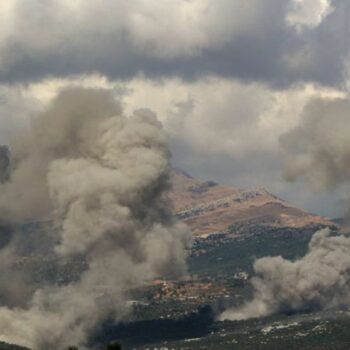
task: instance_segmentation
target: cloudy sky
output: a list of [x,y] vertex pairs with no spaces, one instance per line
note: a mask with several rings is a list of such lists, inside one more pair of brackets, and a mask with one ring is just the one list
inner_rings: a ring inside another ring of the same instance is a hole
[[[26,126],[36,113],[40,112],[59,90],[69,85],[111,88],[128,113],[136,109],[147,108],[156,112],[169,136],[174,164],[195,176],[241,187],[263,187],[308,210],[331,216],[341,215],[347,188],[330,186],[312,186],[316,191],[309,190],[301,176],[293,183],[285,180],[284,171],[286,160],[290,161],[288,172],[295,164],[290,153],[288,140],[312,113],[334,113],[334,108],[323,109],[328,103],[349,98],[350,77],[350,2],[345,0],[80,0],[7,0],[0,3],[0,144],[8,143],[15,131]],[[350,103],[343,103],[341,109],[343,118],[350,117]],[[315,104],[320,108],[307,108]]]

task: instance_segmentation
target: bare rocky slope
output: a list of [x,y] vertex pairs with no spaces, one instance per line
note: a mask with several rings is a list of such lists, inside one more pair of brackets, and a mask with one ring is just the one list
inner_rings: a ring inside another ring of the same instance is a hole
[[335,225],[329,219],[316,215],[308,213],[275,196],[264,189],[248,190],[244,190],[233,187],[225,186],[220,185],[212,181],[203,182],[194,178],[183,171],[178,169],[172,169],[172,179],[173,187],[169,194],[173,207],[173,209],[177,217],[189,225],[195,235],[206,235],[210,233],[221,232],[225,232],[232,224],[261,224],[278,227],[302,227],[310,225]]

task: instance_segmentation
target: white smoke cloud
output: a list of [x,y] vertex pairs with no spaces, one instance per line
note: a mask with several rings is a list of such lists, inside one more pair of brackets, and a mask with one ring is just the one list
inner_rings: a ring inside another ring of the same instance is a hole
[[309,251],[305,256],[295,261],[291,261],[278,257],[267,257],[257,260],[254,266],[256,276],[251,280],[254,290],[253,299],[241,307],[227,310],[220,317],[221,319],[240,320],[265,316],[279,312],[309,311],[337,307],[350,307],[350,238],[343,236],[330,236],[329,228],[316,232],[309,244]]
[[[190,240],[189,230],[182,224],[175,222],[169,213],[163,193],[169,186],[169,154],[166,138],[160,124],[152,113],[146,110],[139,110],[129,117],[123,115],[120,107],[108,90],[71,88],[64,90],[40,116],[34,119],[30,127],[11,142],[11,167],[10,178],[1,186],[0,209],[2,220],[10,224],[27,220],[48,220],[53,223],[49,235],[56,234],[53,252],[63,260],[75,254],[84,254],[88,267],[77,280],[63,286],[45,285],[34,290],[20,306],[13,307],[5,305],[0,306],[0,340],[25,345],[39,350],[60,349],[72,344],[86,345],[89,334],[98,323],[107,317],[122,318],[126,312],[125,302],[127,290],[155,277],[165,275],[182,276],[186,270],[185,260]],[[10,262],[16,259],[16,241],[10,249],[6,248],[0,253]]]

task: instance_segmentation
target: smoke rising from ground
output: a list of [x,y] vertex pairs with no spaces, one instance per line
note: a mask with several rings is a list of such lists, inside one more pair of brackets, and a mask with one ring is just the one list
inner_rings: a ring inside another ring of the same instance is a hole
[[[169,212],[163,195],[169,186],[169,154],[166,138],[159,123],[151,112],[144,110],[137,111],[130,117],[123,116],[120,105],[116,104],[111,93],[105,90],[75,88],[63,90],[44,113],[35,119],[29,128],[18,135],[11,145],[11,177],[1,185],[0,200],[0,219],[8,224],[36,220],[47,220],[52,223],[49,234],[56,233],[52,253],[63,260],[78,254],[85,255],[87,267],[78,280],[61,286],[53,285],[42,286],[26,294],[26,299],[14,307],[4,305],[0,307],[0,340],[22,344],[39,350],[62,349],[71,344],[85,345],[89,334],[99,322],[108,317],[121,318],[126,314],[126,291],[150,279],[164,274],[178,276],[185,273],[186,249],[191,241],[189,231],[183,224],[175,222]],[[15,260],[18,249],[15,238],[0,254],[7,261]]]
[[295,261],[284,260],[281,256],[275,257],[266,257],[257,260],[254,266],[255,276],[251,281],[254,291],[253,299],[240,308],[226,310],[219,318],[224,319],[238,320],[266,316],[274,313],[281,312],[309,311],[335,307],[350,307],[350,238],[343,236],[331,237],[329,229],[323,229],[314,234],[309,244],[308,253],[303,257]]
[[[254,291],[253,299],[240,308],[226,310],[219,318],[237,320],[270,315],[279,312],[307,311],[335,307],[350,307],[350,238],[345,236],[330,237],[329,228],[316,232],[309,244],[309,252],[299,260],[291,261],[278,257],[267,257],[257,260],[254,266],[256,276],[251,281]],[[285,168],[285,175],[288,180],[293,181],[302,176],[314,190],[324,190],[348,183],[350,179],[350,102],[347,98],[337,100],[315,100],[305,108],[299,126],[283,136],[280,141],[286,155]]]

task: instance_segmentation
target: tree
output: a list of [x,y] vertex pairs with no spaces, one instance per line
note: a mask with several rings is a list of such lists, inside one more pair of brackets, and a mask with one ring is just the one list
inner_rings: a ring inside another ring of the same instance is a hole
[[107,345],[107,350],[122,350],[122,348],[120,344],[116,342],[114,342]]

